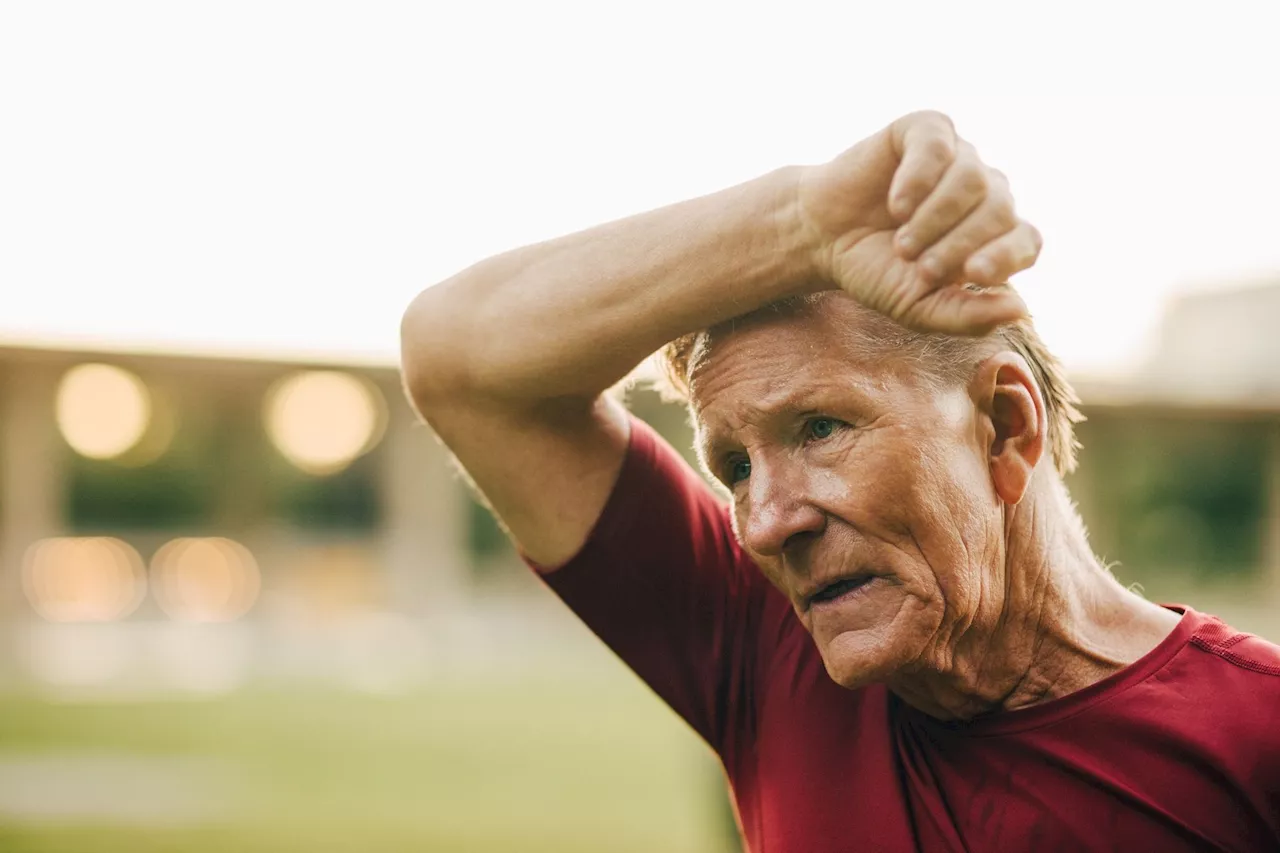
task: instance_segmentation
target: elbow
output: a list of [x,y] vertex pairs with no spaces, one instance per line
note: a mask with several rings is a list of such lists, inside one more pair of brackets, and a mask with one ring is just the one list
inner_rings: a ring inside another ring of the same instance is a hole
[[443,298],[438,286],[423,290],[410,304],[402,316],[400,328],[400,362],[402,382],[410,402],[421,416],[442,398],[462,393],[465,386],[463,359],[466,352],[456,344],[460,320],[447,298]]
[[490,329],[512,327],[508,312],[495,310],[485,288],[476,287],[474,278],[456,277],[422,291],[405,310],[400,326],[402,384],[411,404],[422,418],[429,421],[451,409],[484,407],[523,408],[543,402],[549,397],[564,397],[565,393],[547,394],[547,383],[540,381],[545,363],[530,346],[528,336],[491,334]]

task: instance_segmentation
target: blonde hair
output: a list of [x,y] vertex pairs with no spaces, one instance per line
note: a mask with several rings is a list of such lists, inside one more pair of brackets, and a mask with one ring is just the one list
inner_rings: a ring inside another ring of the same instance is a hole
[[[1028,319],[1004,325],[983,338],[968,338],[909,330],[885,318],[884,322],[856,330],[867,342],[884,349],[912,355],[923,370],[944,381],[964,379],[978,363],[1001,348],[1016,352],[1028,363],[1044,401],[1048,430],[1048,444],[1055,469],[1062,477],[1075,469],[1079,444],[1074,434],[1074,425],[1085,419],[1079,408],[1080,402],[1061,363],[1046,347]],[[708,355],[712,329],[683,335],[665,346],[655,355],[660,371],[658,389],[666,399],[691,404],[692,376]],[[815,308],[827,294],[819,293],[777,302],[728,322],[729,328],[766,316],[791,315]]]

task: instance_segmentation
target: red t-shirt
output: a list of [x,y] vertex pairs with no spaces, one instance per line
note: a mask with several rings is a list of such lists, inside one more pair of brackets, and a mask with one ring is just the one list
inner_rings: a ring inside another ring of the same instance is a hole
[[726,506],[652,429],[633,418],[631,445],[618,482],[586,545],[570,562],[545,576],[546,582],[595,632],[717,751],[731,781],[743,835],[752,853],[852,851],[1280,851],[1280,648],[1186,607],[1176,629],[1148,655],[1111,677],[1060,699],[963,723],[941,723],[903,704],[882,685],[849,692],[830,680],[811,639],[782,595],[768,583],[734,539]]

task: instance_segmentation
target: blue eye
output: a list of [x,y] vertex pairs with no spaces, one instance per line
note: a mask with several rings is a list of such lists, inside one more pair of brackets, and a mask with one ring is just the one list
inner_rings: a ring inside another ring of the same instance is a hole
[[823,439],[831,436],[834,432],[836,428],[836,420],[829,418],[814,418],[808,422],[808,432],[810,437],[816,439]]
[[749,460],[745,458],[740,458],[730,462],[728,479],[730,486],[748,478],[751,472],[751,464]]

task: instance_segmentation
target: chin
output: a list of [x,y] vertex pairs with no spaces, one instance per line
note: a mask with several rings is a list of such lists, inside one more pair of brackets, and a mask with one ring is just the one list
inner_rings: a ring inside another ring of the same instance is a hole
[[819,649],[828,675],[837,684],[846,689],[852,690],[887,681],[901,668],[909,662],[912,656],[897,644],[882,637],[867,636],[868,632],[860,631],[850,631],[835,636]]

